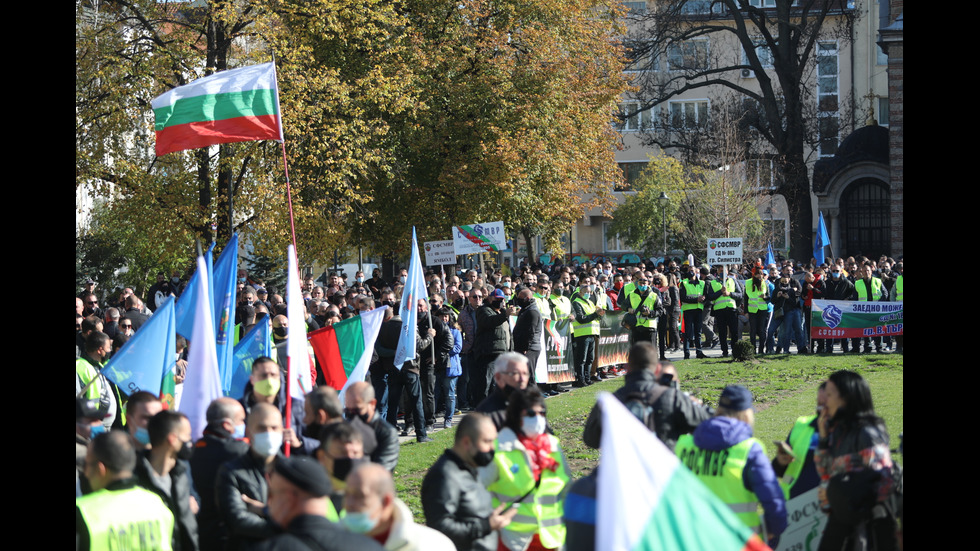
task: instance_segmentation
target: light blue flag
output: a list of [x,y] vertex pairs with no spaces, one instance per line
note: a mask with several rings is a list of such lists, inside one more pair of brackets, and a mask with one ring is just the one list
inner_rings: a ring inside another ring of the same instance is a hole
[[256,323],[245,335],[234,348],[233,361],[234,366],[230,389],[224,393],[227,397],[240,398],[244,395],[245,386],[248,382],[254,360],[260,356],[271,356],[272,347],[270,326],[267,317]]
[[142,390],[159,397],[164,373],[173,367],[176,360],[175,351],[175,330],[174,297],[170,296],[123,346],[110,360],[101,372],[124,393],[128,396]]
[[813,254],[813,256],[818,266],[825,263],[824,247],[830,244],[830,240],[822,212],[820,210],[818,225]]
[[767,267],[771,264],[775,264],[775,258],[772,247],[771,242],[767,243],[767,253],[765,262]]
[[219,373],[223,391],[227,394],[230,390],[233,370],[234,335],[236,300],[236,286],[238,255],[238,238],[237,233],[232,235],[215,264],[213,270],[213,280],[212,311],[214,319],[214,331]]
[[[212,401],[223,396],[218,374],[213,321],[211,316],[209,288],[203,278],[197,278],[197,292],[200,300],[195,301],[193,316],[194,320],[191,335],[186,375],[179,410],[185,414],[191,422],[192,436],[195,440],[200,438],[206,425],[206,410]],[[204,259],[198,256],[198,270],[204,274],[207,270]]]
[[[198,294],[197,289],[198,289],[197,280],[200,276],[199,272],[195,272],[184,289],[176,303],[175,310],[176,328],[176,332],[188,339],[190,339],[193,327],[193,323],[194,309]],[[204,257],[207,271],[208,283],[208,287],[210,288],[214,242],[212,243]]]
[[418,299],[428,301],[427,290],[424,283],[424,276],[418,250],[415,228],[413,226],[411,257],[406,282],[403,291],[400,309],[400,315],[402,319],[402,327],[393,362],[396,367],[400,370],[405,362],[414,359],[417,353],[416,347]]

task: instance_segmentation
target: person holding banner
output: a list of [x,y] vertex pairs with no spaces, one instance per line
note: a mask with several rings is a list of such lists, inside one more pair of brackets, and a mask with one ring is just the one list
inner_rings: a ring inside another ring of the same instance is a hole
[[583,277],[579,286],[579,291],[574,297],[572,304],[573,355],[575,363],[575,380],[571,386],[580,388],[592,384],[590,377],[596,347],[601,328],[600,323],[604,310],[598,307],[590,298],[592,290],[588,277]]
[[663,301],[658,291],[650,285],[648,277],[642,272],[638,272],[634,291],[628,295],[628,311],[636,315],[636,323],[631,332],[631,340],[634,345],[641,342],[657,343],[658,321],[664,310]]
[[[873,269],[870,263],[866,263],[858,267],[857,278],[854,282],[854,289],[850,301],[870,302],[889,301],[888,291],[881,279],[873,276]],[[872,338],[877,353],[882,353],[882,341],[881,336],[870,338],[864,336],[864,353],[870,353]],[[852,352],[857,353],[860,348],[861,338],[852,338]]]

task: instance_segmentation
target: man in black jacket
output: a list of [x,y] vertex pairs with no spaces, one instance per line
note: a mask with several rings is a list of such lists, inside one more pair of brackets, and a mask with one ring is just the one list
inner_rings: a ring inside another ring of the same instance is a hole
[[[630,351],[624,386],[614,392],[614,396],[628,406],[632,402],[649,409],[650,418],[640,421],[646,421],[647,425],[670,450],[674,450],[677,440],[681,435],[693,432],[696,426],[713,415],[713,411],[685,395],[671,385],[660,384],[667,381],[666,374],[670,374],[671,381],[676,380],[675,370],[671,364],[658,362],[657,349],[651,343],[643,342],[633,346]],[[594,405],[587,420],[582,439],[587,446],[598,449],[601,438],[601,413],[598,405]]]
[[462,419],[456,430],[454,446],[446,451],[430,469],[422,482],[421,499],[427,525],[448,536],[456,546],[457,551],[493,551],[497,549],[497,538],[493,532],[508,525],[518,510],[515,506],[504,513],[505,504],[493,509],[491,495],[479,481],[477,469],[490,464],[493,459],[495,441],[497,432],[489,418],[479,413],[470,413]]
[[475,380],[472,375],[469,383],[472,390],[470,396],[472,404],[478,404],[486,397],[490,389],[491,373],[491,365],[499,354],[513,349],[510,326],[509,317],[517,313],[517,309],[512,306],[503,306],[507,296],[499,289],[495,289],[476,313],[477,328],[474,344],[475,358],[478,367],[475,371],[476,375]]
[[360,381],[351,385],[347,390],[344,397],[345,403],[344,413],[349,422],[362,422],[372,429],[377,445],[369,452],[371,461],[380,464],[390,472],[394,471],[398,461],[400,448],[397,429],[384,420],[376,410],[377,403],[373,387],[369,382]]
[[150,436],[151,449],[144,452],[138,459],[135,471],[139,486],[156,493],[164,502],[174,515],[174,549],[180,551],[199,550],[198,527],[195,515],[198,507],[191,495],[192,484],[187,461],[193,450],[190,422],[184,414],[170,410],[165,410],[156,414],[150,421],[147,428]]
[[249,452],[223,465],[218,472],[214,490],[221,519],[226,527],[228,538],[227,549],[237,549],[247,544],[263,540],[276,534],[276,528],[269,518],[255,512],[266,503],[268,496],[268,487],[265,476],[266,471],[277,456],[282,440],[283,428],[282,418],[277,408],[271,405],[260,403],[255,406],[249,416],[246,434],[250,442]]
[[[829,275],[825,280],[825,287],[823,299],[828,300],[838,300],[843,301],[850,300],[854,290],[854,285],[848,278],[844,276],[842,267],[834,263],[829,269]],[[842,352],[847,354],[848,350],[848,338],[835,339],[835,341],[840,343]],[[828,352],[833,353],[833,341],[830,345]]]
[[541,349],[543,325],[541,312],[530,288],[525,288],[519,292],[514,302],[520,308],[513,332],[514,350],[526,356],[528,361],[528,366],[532,374],[537,364]]
[[219,519],[214,489],[218,471],[223,464],[238,458],[248,452],[250,445],[241,439],[245,437],[245,411],[239,402],[232,398],[224,397],[213,401],[209,406],[206,413],[207,426],[204,430],[202,438],[195,443],[194,453],[189,461],[195,488],[199,490],[201,501],[198,516],[200,546],[203,551],[223,550],[225,546],[226,532]]

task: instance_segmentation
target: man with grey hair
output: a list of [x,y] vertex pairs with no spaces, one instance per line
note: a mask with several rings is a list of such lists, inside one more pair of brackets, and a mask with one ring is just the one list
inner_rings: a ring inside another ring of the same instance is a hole
[[493,422],[498,431],[505,425],[507,406],[510,394],[516,390],[523,390],[527,388],[530,375],[528,359],[525,355],[515,352],[506,352],[499,355],[492,364],[493,370],[493,378],[496,384],[494,391],[476,407],[476,411],[486,414]]

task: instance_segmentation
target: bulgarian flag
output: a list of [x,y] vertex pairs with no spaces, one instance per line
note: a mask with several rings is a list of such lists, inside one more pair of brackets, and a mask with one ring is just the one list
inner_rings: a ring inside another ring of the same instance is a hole
[[673,453],[611,394],[602,392],[598,398],[602,414],[601,461],[598,469],[596,547],[613,551],[750,550],[754,551],[769,549],[754,532],[738,519],[731,510],[678,461]]
[[309,339],[328,385],[340,391],[340,399],[343,404],[343,394],[351,383],[365,380],[372,358],[374,347],[387,306],[384,306],[309,333]]
[[269,63],[223,71],[171,90],[154,99],[151,103],[154,112],[156,136],[156,153],[158,157],[173,152],[225,143],[264,140],[283,140],[275,64]]

